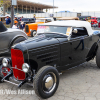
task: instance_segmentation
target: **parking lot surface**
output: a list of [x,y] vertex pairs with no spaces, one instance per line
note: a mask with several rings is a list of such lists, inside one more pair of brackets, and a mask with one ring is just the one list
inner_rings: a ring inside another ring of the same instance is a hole
[[[91,62],[86,62],[86,63],[75,68],[68,70],[67,70],[61,75],[60,76],[60,81],[58,89],[56,93],[50,98],[46,100],[100,100],[100,69],[98,68],[96,64],[95,59],[93,60],[89,61]],[[10,93],[10,95],[7,91],[4,95],[4,91],[9,90],[14,91],[18,91],[19,89],[21,90],[25,89],[27,92],[27,90],[31,90],[35,91],[33,89],[33,87],[26,85],[22,86],[21,88],[17,88],[17,87],[11,84],[7,83],[6,84],[5,82],[0,84],[0,100],[43,100],[38,97],[37,97],[35,93],[33,92],[33,94],[20,94],[16,93],[18,94]],[[3,90],[3,94],[2,92]]]

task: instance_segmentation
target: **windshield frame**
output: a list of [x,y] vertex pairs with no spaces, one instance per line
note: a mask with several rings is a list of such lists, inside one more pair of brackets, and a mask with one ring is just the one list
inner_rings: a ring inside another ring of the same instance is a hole
[[[66,32],[68,27],[69,29],[70,27],[70,30],[69,35],[65,34],[66,33],[56,32],[42,32],[40,33],[45,33],[43,34],[48,33],[58,33],[66,35],[66,36],[70,36],[71,32],[72,32],[72,28],[74,27],[70,26],[65,26],[53,25],[37,25],[40,26],[46,26],[59,27],[66,27]],[[38,34],[38,30],[37,28],[37,32]]]

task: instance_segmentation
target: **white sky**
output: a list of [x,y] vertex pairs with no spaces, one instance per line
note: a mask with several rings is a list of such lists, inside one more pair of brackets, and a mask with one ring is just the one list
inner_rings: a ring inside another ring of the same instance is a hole
[[[100,11],[100,0],[54,0],[54,6],[57,6],[58,8],[54,10],[54,12],[61,11],[68,11],[66,10],[71,11]],[[39,3],[37,2],[44,4],[53,5],[53,0],[40,0],[42,1],[38,0],[25,0],[28,1],[34,2]],[[52,13],[52,10],[50,10],[51,11]]]

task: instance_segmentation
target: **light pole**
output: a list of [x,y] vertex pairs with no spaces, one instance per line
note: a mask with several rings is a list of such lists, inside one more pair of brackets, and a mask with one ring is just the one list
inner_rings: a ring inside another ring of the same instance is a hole
[[13,26],[14,22],[14,6],[18,5],[17,4],[17,0],[11,0],[11,28]]
[[11,28],[13,26],[14,22],[14,5],[11,5]]
[[53,1],[53,15],[54,13],[54,0]]

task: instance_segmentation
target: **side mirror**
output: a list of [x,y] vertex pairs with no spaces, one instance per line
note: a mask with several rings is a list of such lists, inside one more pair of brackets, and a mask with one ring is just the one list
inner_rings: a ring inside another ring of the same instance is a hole
[[75,33],[78,33],[78,30],[77,29],[73,29],[74,34]]

